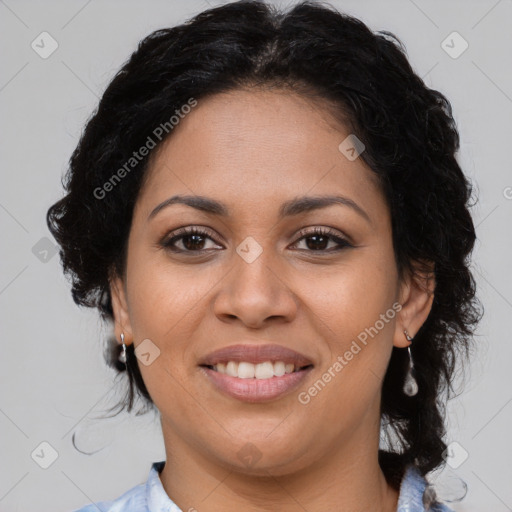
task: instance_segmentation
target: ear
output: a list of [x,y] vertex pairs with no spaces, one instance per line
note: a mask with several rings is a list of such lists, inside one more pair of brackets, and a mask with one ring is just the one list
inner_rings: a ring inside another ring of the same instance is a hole
[[431,310],[434,297],[435,284],[434,262],[423,262],[414,262],[414,271],[407,274],[400,285],[400,296],[399,303],[403,306],[398,314],[393,341],[394,347],[404,348],[410,345],[403,331],[406,330],[410,336],[414,338],[427,318]]
[[127,345],[133,342],[133,335],[129,316],[127,299],[126,298],[126,290],[124,282],[122,278],[118,276],[114,276],[110,278],[110,289],[112,305],[114,317],[114,326],[116,339],[120,340],[121,336],[120,336],[122,332],[125,337],[125,342]]

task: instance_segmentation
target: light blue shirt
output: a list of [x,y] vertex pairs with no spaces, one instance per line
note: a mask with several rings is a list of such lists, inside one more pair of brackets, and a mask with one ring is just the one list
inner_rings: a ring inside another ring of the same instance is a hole
[[[132,488],[113,501],[104,501],[88,505],[74,512],[184,512],[167,495],[160,480],[159,475],[164,466],[165,462],[157,462],[152,465],[147,481]],[[409,465],[406,470],[400,488],[397,512],[455,512],[443,504],[435,504],[426,509],[423,503],[423,495],[428,484],[416,467]]]

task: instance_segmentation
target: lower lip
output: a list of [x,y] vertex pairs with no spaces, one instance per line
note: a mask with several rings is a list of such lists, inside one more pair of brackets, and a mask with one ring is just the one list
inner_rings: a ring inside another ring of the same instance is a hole
[[228,395],[239,400],[249,402],[260,402],[267,401],[278,398],[290,392],[301,384],[312,369],[311,367],[277,377],[277,376],[267,379],[244,379],[223,374],[206,367],[201,367],[211,383],[218,389]]

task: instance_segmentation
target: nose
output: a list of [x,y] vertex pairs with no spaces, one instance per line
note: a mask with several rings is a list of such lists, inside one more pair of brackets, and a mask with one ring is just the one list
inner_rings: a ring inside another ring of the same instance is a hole
[[233,255],[234,261],[232,269],[223,281],[223,286],[215,297],[214,306],[214,312],[219,319],[224,322],[232,322],[239,321],[249,328],[259,328],[266,327],[271,319],[275,321],[290,322],[295,318],[297,311],[297,300],[288,283],[284,271],[279,269],[276,261],[271,258],[268,249],[263,251],[257,259],[249,263],[237,254]]

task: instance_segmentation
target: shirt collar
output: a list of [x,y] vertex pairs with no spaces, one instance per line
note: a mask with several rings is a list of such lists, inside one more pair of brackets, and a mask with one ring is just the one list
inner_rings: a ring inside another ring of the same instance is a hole
[[153,463],[146,485],[146,499],[149,512],[182,512],[180,508],[173,502],[170,499],[166,493],[161,481],[159,475],[165,465],[165,461],[161,461]]
[[426,499],[428,493],[424,493],[427,489],[428,483],[417,467],[410,463],[405,469],[404,476],[400,485],[400,491],[398,499],[398,503],[397,512],[423,512],[426,510],[424,500],[424,495]]

